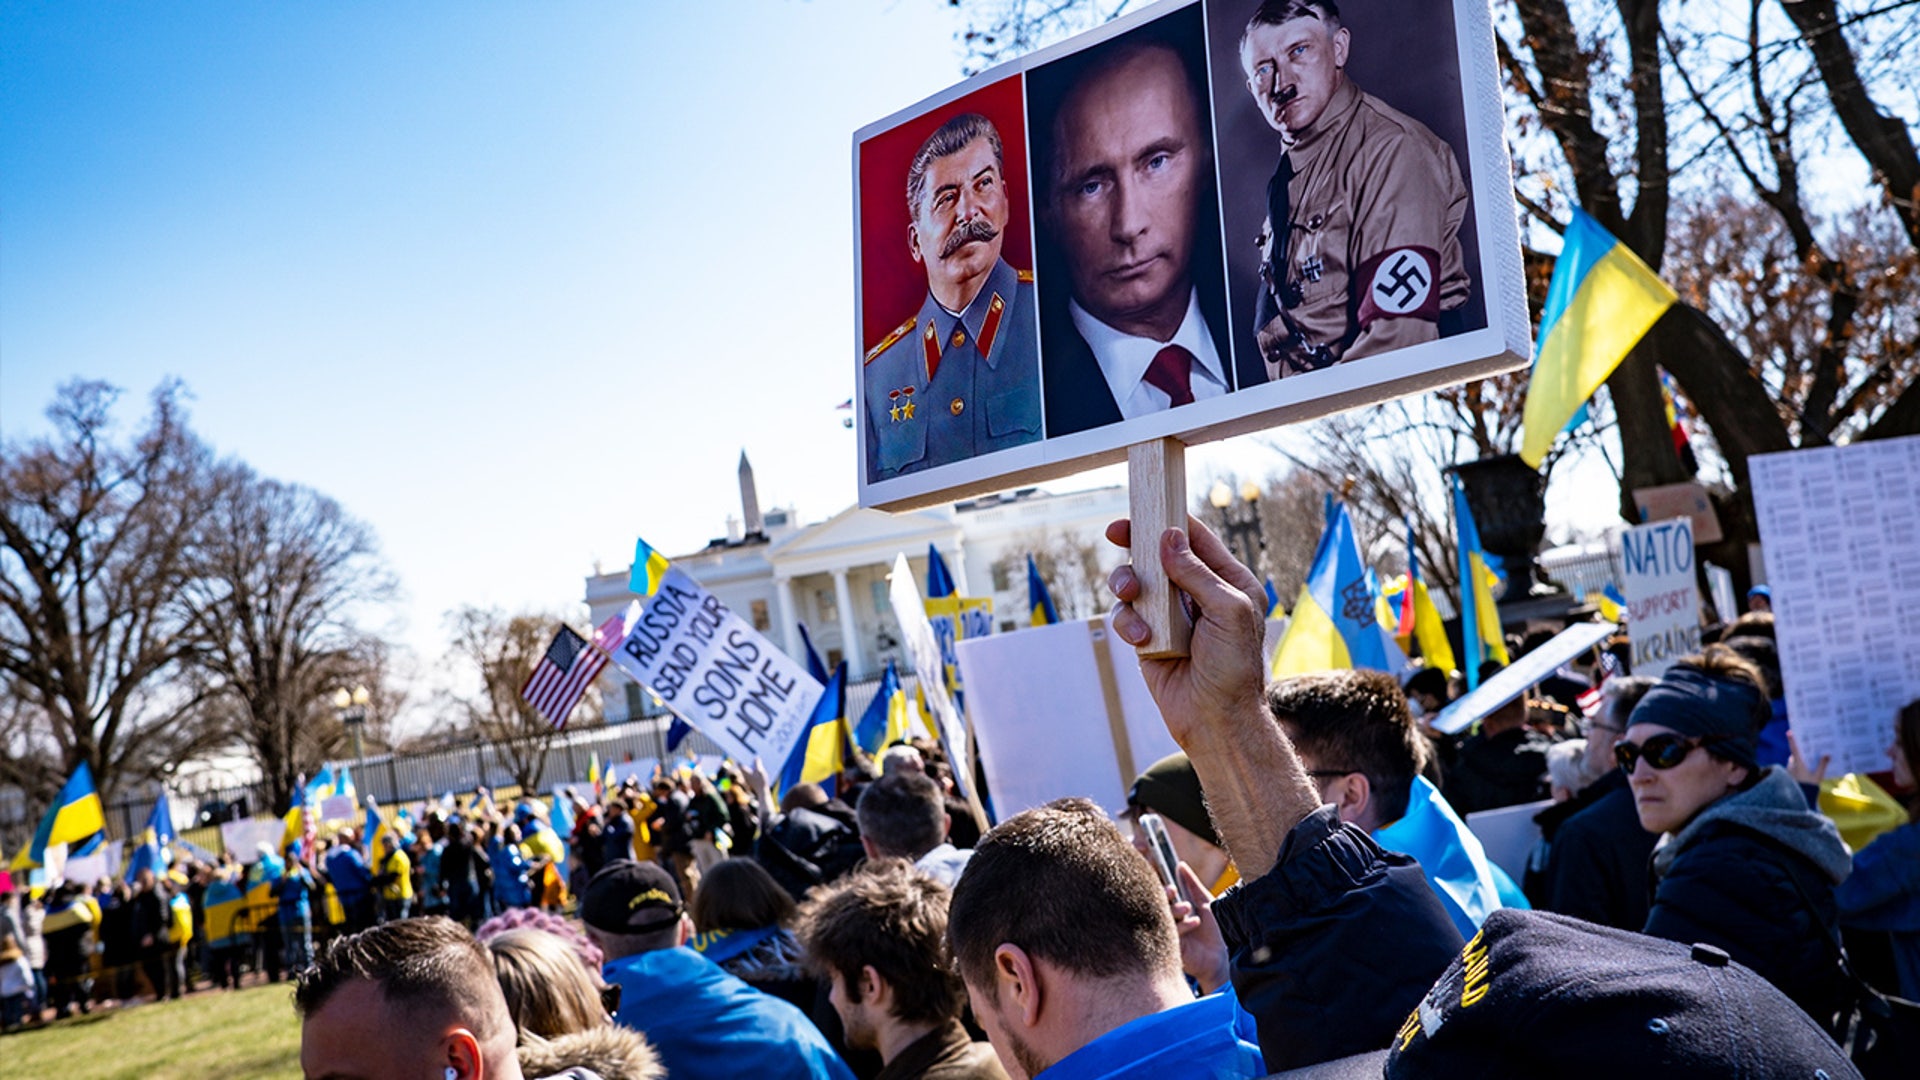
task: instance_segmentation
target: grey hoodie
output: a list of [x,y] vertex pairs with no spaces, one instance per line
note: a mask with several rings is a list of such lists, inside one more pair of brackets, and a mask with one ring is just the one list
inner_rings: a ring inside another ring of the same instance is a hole
[[1837,885],[1851,872],[1851,856],[1832,821],[1808,807],[1799,785],[1780,767],[1768,767],[1753,787],[1726,795],[1702,810],[1676,834],[1665,835],[1653,856],[1655,876],[1664,877],[1680,853],[1707,833],[1712,823],[1721,822],[1742,826],[1760,833],[1803,856]]

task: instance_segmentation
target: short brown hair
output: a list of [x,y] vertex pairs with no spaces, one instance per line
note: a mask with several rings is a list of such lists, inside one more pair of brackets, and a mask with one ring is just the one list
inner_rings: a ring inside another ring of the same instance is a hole
[[1426,741],[1415,726],[1404,695],[1395,679],[1382,671],[1344,670],[1303,675],[1274,682],[1267,690],[1269,713],[1284,726],[1293,744],[1321,768],[1357,771],[1367,777],[1383,823],[1393,821],[1405,815],[1413,779],[1423,771],[1429,751]]
[[751,859],[735,857],[722,860],[710,868],[701,878],[690,906],[690,914],[697,930],[704,933],[719,930],[749,930],[789,923],[797,910],[794,900],[760,864]]
[[486,942],[496,977],[519,1035],[516,1042],[523,1042],[528,1034],[549,1039],[574,1032],[585,1031],[609,1023],[594,978],[568,942],[545,930],[528,927],[503,932]]
[[1684,656],[1675,661],[1673,666],[1685,668],[1716,678],[1747,683],[1758,692],[1762,704],[1768,700],[1768,681],[1761,667],[1733,648],[1718,643],[1705,646],[1700,653]]
[[304,1019],[321,1010],[340,988],[357,979],[376,983],[385,1001],[407,1012],[452,1014],[482,1042],[496,1032],[495,1021],[509,1016],[488,951],[463,926],[447,918],[436,916],[395,921],[332,940],[318,950],[313,964],[298,975],[294,995],[295,1011]]
[[859,797],[856,810],[860,832],[879,851],[892,856],[916,859],[938,846],[946,836],[947,820],[944,797],[938,784],[923,772],[895,771],[868,785]]
[[962,1002],[960,981],[944,955],[950,893],[945,887],[901,859],[874,860],[836,882],[817,890],[801,908],[798,933],[812,970],[822,978],[836,973],[845,981],[846,994],[855,1004],[861,1000],[859,982],[862,969],[871,965],[893,990],[895,1019],[905,1022],[938,1024],[959,1016]]
[[971,985],[994,995],[993,956],[1000,944],[1012,944],[1073,974],[1099,979],[1179,968],[1177,937],[1161,880],[1098,806],[1085,798],[1067,798],[1018,814],[988,832],[980,841],[953,892],[948,921],[948,939],[960,974]]

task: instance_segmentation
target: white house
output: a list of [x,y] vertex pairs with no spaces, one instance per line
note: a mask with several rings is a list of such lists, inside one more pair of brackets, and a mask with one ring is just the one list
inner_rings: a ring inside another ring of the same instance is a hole
[[[854,682],[879,677],[890,659],[908,668],[890,606],[888,577],[897,555],[905,553],[924,595],[928,545],[940,551],[962,595],[993,597],[996,622],[1003,631],[1026,623],[1028,606],[1025,574],[994,573],[996,563],[1041,530],[1098,542],[1107,523],[1127,513],[1127,492],[1119,485],[1057,495],[1034,488],[899,515],[850,507],[824,521],[800,526],[791,508],[760,511],[751,467],[743,451],[739,468],[743,517],[728,522],[728,534],[698,551],[670,557],[673,562],[797,659],[805,657],[799,626],[803,622],[829,668],[844,659]],[[587,577],[585,597],[596,625],[627,606],[629,571]],[[642,692],[622,675],[603,675],[608,722],[621,722],[641,713]]]

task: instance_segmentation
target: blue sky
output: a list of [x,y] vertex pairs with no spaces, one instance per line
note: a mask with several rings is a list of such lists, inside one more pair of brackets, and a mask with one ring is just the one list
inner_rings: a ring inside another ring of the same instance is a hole
[[[700,547],[736,509],[735,464],[743,448],[755,459],[762,504],[797,504],[804,519],[822,519],[854,501],[853,437],[833,407],[851,394],[851,132],[958,80],[957,19],[943,0],[728,0],[718,3],[325,4],[4,2],[0,14],[0,436],[31,436],[58,383],[75,376],[104,378],[129,390],[125,417],[169,374],[188,382],[195,427],[221,451],[332,495],[375,529],[408,594],[400,634],[429,663],[440,653],[441,614],[462,603],[562,609],[578,602],[593,566],[625,567],[635,534],[672,553]],[[1193,485],[1217,469],[1259,475],[1282,467],[1275,455],[1244,439],[1191,454]]]

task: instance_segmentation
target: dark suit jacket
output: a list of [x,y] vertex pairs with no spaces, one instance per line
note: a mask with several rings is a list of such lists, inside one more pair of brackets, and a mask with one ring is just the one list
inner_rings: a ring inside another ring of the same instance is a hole
[[[1075,327],[1065,300],[1052,304],[1042,302],[1043,388],[1047,437],[1055,437],[1118,422],[1123,417],[1091,349]],[[1226,324],[1224,298],[1216,284],[1200,284],[1200,307],[1232,391],[1246,381],[1237,379],[1228,349],[1228,337],[1222,332]]]

